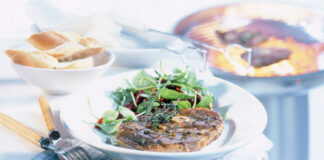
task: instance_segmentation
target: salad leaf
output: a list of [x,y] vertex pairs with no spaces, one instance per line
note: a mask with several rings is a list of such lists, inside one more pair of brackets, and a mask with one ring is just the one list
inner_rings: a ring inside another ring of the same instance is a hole
[[205,95],[197,105],[197,107],[200,107],[209,108],[209,105],[214,101],[214,97],[211,95],[206,95],[206,97]]
[[102,131],[109,135],[115,134],[118,130],[119,126],[122,124],[122,120],[115,120],[105,123],[102,124],[96,123],[97,127],[98,125],[102,130]]
[[141,113],[145,111],[145,115],[149,115],[150,114],[152,109],[155,107],[160,105],[159,103],[154,101],[154,99],[150,99],[147,101],[145,101],[139,104],[136,111],[137,113]]
[[180,108],[178,109],[186,109],[186,108],[190,109],[191,107],[191,103],[188,101],[179,101],[175,104]]
[[145,101],[141,103],[140,103],[137,108],[136,111],[137,113],[141,113],[145,111],[147,107],[148,107],[152,104],[150,103],[154,104],[150,101]]
[[135,87],[140,88],[152,86],[154,85],[154,81],[152,76],[144,71],[145,70],[141,70],[133,79],[132,81]]
[[154,102],[150,104],[148,108],[146,108],[145,115],[150,115],[153,108],[160,105],[158,102],[156,102],[152,101]]
[[174,74],[178,74],[183,73],[179,68],[174,68],[173,71]]
[[163,76],[156,70],[154,70],[155,74],[159,77]]
[[172,79],[174,81],[181,80],[185,78],[186,74],[186,72],[180,72],[180,73],[175,75]]
[[164,88],[163,90],[162,88],[161,95],[164,99],[172,100],[181,99],[181,100],[186,99],[191,99],[195,97],[193,96],[188,95],[178,92],[177,91],[166,88]]
[[131,94],[136,91],[132,90],[134,89],[128,88],[129,89],[118,88],[117,90],[111,93],[111,98],[116,102],[118,106],[123,105],[122,103],[126,104],[127,102],[131,102],[133,101],[132,96]]
[[187,84],[192,85],[196,85],[197,80],[196,79],[196,75],[194,71],[190,70],[189,72],[188,70],[186,81]]
[[[144,114],[152,117],[152,123],[156,128],[161,123],[166,123],[181,109],[200,107],[210,108],[214,98],[203,85],[202,81],[198,81],[195,72],[188,67],[186,70],[174,69],[172,74],[167,74],[161,68],[160,71],[154,70],[155,74],[151,75],[143,70],[134,76],[130,81],[126,81],[126,88],[119,88],[110,95],[113,99],[118,107],[118,111],[106,111],[103,116],[103,120],[101,124],[95,124],[99,127],[107,134],[115,134],[122,122],[126,121],[137,120],[137,117]],[[118,119],[119,114],[126,118]],[[129,104],[131,109],[124,106]],[[135,115],[135,111],[140,114]]]
[[111,110],[107,110],[103,115],[103,122],[115,120],[118,118],[119,113],[117,111]]
[[129,109],[125,107],[120,106],[119,109],[120,114],[123,115],[126,119],[127,120],[137,120],[137,118],[135,114],[133,113],[135,112],[133,112]]
[[182,86],[180,90],[185,94],[187,95],[194,96],[195,96],[195,91],[189,87],[186,86]]

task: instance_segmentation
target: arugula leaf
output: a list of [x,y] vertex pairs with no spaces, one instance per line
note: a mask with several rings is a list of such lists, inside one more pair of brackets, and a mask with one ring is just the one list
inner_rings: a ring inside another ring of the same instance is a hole
[[161,105],[159,104],[161,103],[155,102],[154,99],[152,104],[151,102],[148,108],[146,108],[145,116],[146,115],[150,115],[153,108]]
[[117,111],[111,110],[107,110],[103,115],[103,123],[109,121],[116,120],[118,117],[119,113]]
[[140,103],[137,108],[136,111],[137,113],[141,113],[145,111],[146,109],[151,103],[150,101],[145,101],[141,103]]
[[195,96],[195,92],[192,88],[185,86],[181,86],[181,89],[180,89],[184,94],[192,96]]
[[157,101],[156,103],[152,97],[151,99],[147,99],[149,100],[143,102],[139,104],[136,111],[137,113],[141,113],[145,111],[145,115],[149,115],[151,112],[151,110],[155,107],[160,105]]
[[128,80],[124,80],[125,84],[126,84],[127,88],[133,88],[134,87],[132,83]]
[[181,69],[177,68],[174,68],[173,71],[174,74],[178,74],[183,73]]
[[[161,68],[160,71],[154,70],[155,74],[153,76],[142,70],[130,81],[126,81],[127,89],[119,88],[110,95],[118,106],[119,106],[117,111],[105,111],[102,124],[97,125],[107,134],[115,134],[120,124],[125,121],[130,120],[137,120],[137,116],[146,115],[152,115],[152,124],[156,127],[161,123],[166,123],[177,113],[179,109],[202,107],[209,108],[212,103],[214,98],[203,85],[202,81],[198,81],[195,72],[188,67],[183,71],[179,69],[174,69],[172,74],[167,74]],[[133,103],[136,107],[136,112],[141,114],[136,115],[129,109],[123,106],[128,103]],[[141,98],[138,105],[137,103],[134,94],[139,92],[141,91],[140,97],[145,99],[144,103]],[[166,86],[175,86],[180,88],[181,92],[170,89]],[[123,119],[117,119],[120,112],[125,118]],[[198,104],[198,97],[203,97]],[[161,98],[165,99],[166,101],[160,102]],[[191,105],[192,102],[187,100],[193,100],[193,105]],[[155,112],[151,113],[154,108]]]
[[125,107],[120,106],[118,110],[119,110],[120,114],[124,116],[126,119],[127,120],[137,120],[137,118],[133,111],[132,111],[129,109]]
[[187,73],[186,72],[182,72],[173,76],[172,81],[175,81],[184,79]]
[[115,120],[105,123],[102,124],[96,123],[96,126],[99,126],[102,130],[104,132],[109,135],[115,134],[117,131],[119,127],[122,123],[122,120]]
[[153,97],[151,96],[153,95],[143,93],[139,95],[142,97],[149,98]]
[[188,101],[179,101],[175,104],[180,108],[178,109],[184,109],[189,108],[190,110],[191,106],[191,103]]
[[186,83],[190,85],[196,85],[197,80],[196,79],[196,75],[194,71],[191,70],[187,72],[187,74]]
[[165,88],[163,89],[162,89],[161,93],[161,97],[165,99],[171,100],[182,99],[180,100],[187,99],[191,99],[195,97],[193,96],[188,95],[178,92],[177,91],[166,88]]
[[153,83],[154,81],[152,76],[144,71],[145,70],[141,70],[133,79],[132,81],[135,87],[140,88],[152,86],[155,84]]
[[161,75],[157,70],[154,70],[155,74],[159,77],[157,78],[161,77]]
[[200,107],[209,108],[209,105],[214,101],[214,97],[211,95],[207,95],[203,97],[202,97],[201,101],[195,106]]
[[159,104],[161,103],[155,102],[153,103],[153,107],[157,107],[161,105]]
[[122,102],[124,102],[124,104],[129,103],[127,102],[131,102],[133,101],[132,96],[131,94],[136,91],[134,91],[134,90],[130,88],[126,89],[118,88],[117,90],[111,93],[111,97],[118,106],[123,105]]

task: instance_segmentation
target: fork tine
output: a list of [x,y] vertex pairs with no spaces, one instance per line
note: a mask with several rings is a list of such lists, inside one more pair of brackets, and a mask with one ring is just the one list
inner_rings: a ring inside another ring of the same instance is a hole
[[78,150],[77,154],[78,152],[79,156],[80,154],[81,160],[90,160],[88,156],[89,155],[84,153],[87,153],[82,151],[84,150]]
[[73,152],[75,156],[76,156],[78,160],[83,160],[83,159],[79,152],[77,151],[79,150],[74,150]]
[[69,159],[70,160],[78,160],[76,156],[75,154],[74,156],[74,152],[69,151],[64,154],[68,155]]
[[71,148],[68,150],[67,150],[63,153],[61,154],[66,157],[67,157],[68,160],[92,160],[92,159],[86,151],[85,149],[79,146]]
[[57,154],[57,155],[59,159],[60,160],[69,160],[69,157],[67,155],[61,154]]
[[91,160],[92,159],[88,153],[86,152],[84,148],[81,147],[77,150],[79,154],[80,153],[82,156],[83,157],[85,158],[81,160]]

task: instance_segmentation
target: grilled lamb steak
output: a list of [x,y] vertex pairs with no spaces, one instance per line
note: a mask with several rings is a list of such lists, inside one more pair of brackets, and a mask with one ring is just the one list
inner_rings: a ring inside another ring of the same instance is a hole
[[205,108],[197,108],[193,109],[182,109],[172,118],[170,122],[161,124],[156,128],[152,125],[151,120],[152,116],[141,116],[138,121],[134,122],[135,121],[124,122],[120,127],[116,137],[118,145],[125,147],[148,151],[167,152],[186,152],[197,151],[201,149],[219,137],[224,127],[222,118],[220,114]]

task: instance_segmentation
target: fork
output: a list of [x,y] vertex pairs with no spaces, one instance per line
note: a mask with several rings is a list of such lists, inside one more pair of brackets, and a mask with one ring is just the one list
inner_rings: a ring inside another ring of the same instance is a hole
[[65,139],[61,138],[61,136],[60,132],[56,129],[55,130],[55,125],[53,116],[52,111],[50,105],[46,96],[40,96],[38,100],[40,108],[48,130],[48,137],[53,141],[54,141],[56,146],[66,147],[70,147],[72,146],[71,139]]
[[43,149],[46,150],[50,150],[56,153],[59,159],[62,160],[92,160],[91,158],[83,148],[78,146],[71,147],[65,148],[60,148],[56,147],[50,139],[44,136],[30,128],[1,112],[0,113],[0,124],[4,126],[23,137],[27,140],[39,146]]

